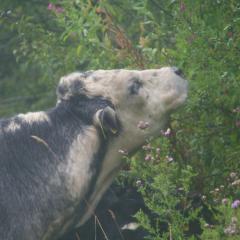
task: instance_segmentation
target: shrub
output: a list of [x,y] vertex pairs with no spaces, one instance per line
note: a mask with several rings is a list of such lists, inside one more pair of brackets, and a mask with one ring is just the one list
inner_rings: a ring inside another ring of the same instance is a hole
[[[196,219],[198,226],[202,221],[202,230],[196,231],[195,236],[202,234],[202,239],[237,239],[239,234],[229,236],[228,231],[239,219],[239,210],[230,208],[230,203],[240,198],[239,185],[230,187],[229,173],[234,172],[239,176],[240,105],[239,100],[240,84],[240,62],[239,58],[240,34],[240,8],[239,1],[214,0],[209,1],[173,0],[136,0],[69,1],[33,1],[1,1],[0,22],[3,30],[0,34],[0,46],[2,50],[0,91],[1,95],[0,115],[4,115],[19,111],[27,111],[49,106],[54,103],[54,86],[61,75],[71,71],[104,68],[157,68],[163,65],[176,65],[183,69],[189,82],[189,99],[184,109],[172,117],[171,136],[160,138],[153,142],[149,142],[151,149],[141,151],[131,159],[131,175],[126,174],[129,182],[138,181],[139,189],[151,214],[140,212],[135,216],[140,223],[149,233],[148,239],[174,239],[195,238],[190,233],[190,229]],[[221,197],[216,204],[212,190],[224,186],[221,190]],[[201,211],[205,208],[211,212],[211,217],[204,217]],[[197,206],[194,205],[195,195],[202,199]],[[220,199],[228,199],[228,205],[222,205]]]

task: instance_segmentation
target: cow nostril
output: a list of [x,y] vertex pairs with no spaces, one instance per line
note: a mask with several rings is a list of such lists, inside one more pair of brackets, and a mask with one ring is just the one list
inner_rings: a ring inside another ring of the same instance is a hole
[[183,71],[181,69],[177,68],[174,70],[175,74],[176,74],[182,77],[184,76]]

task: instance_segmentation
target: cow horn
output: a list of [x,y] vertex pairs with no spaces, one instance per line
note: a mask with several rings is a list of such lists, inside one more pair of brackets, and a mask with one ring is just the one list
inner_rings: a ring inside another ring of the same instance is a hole
[[117,117],[116,111],[112,108],[108,106],[104,108],[97,111],[95,115],[94,121],[95,125],[98,125],[103,131],[104,132],[106,131],[112,133],[112,134],[116,134],[118,133],[120,129],[120,125],[119,121]]

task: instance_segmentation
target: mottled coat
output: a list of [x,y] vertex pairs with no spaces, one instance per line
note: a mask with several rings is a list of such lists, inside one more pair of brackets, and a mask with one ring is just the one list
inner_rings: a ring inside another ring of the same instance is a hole
[[[130,153],[136,150],[148,136],[157,136],[167,121],[169,114],[183,104],[187,95],[187,82],[182,78],[179,69],[167,67],[162,69],[140,71],[132,70],[105,70],[91,71],[84,73],[73,73],[61,78],[57,91],[58,100],[56,107],[44,112],[20,114],[8,119],[1,119],[0,125],[0,239],[9,240],[53,240],[58,238],[67,231],[82,224],[89,218],[101,197],[111,183],[122,164],[120,149]],[[140,121],[148,122],[149,127],[143,130],[137,127]]]

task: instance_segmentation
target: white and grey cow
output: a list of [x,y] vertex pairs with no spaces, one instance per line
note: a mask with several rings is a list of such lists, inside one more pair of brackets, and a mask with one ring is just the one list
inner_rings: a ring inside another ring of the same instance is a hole
[[[135,70],[101,70],[82,73],[78,72],[62,77],[57,89],[57,95],[58,99],[56,107],[44,112],[21,114],[0,121],[0,239],[9,240],[50,240],[57,239],[70,229],[80,226],[90,217],[101,197],[111,183],[121,166],[122,162],[122,157],[118,149],[124,149],[130,153],[136,150],[145,140],[149,136],[157,136],[166,123],[171,112],[183,104],[187,96],[187,82],[183,78],[180,71],[174,67],[163,67],[165,68],[139,71]],[[137,127],[140,121],[149,122],[149,127],[143,130]]]

